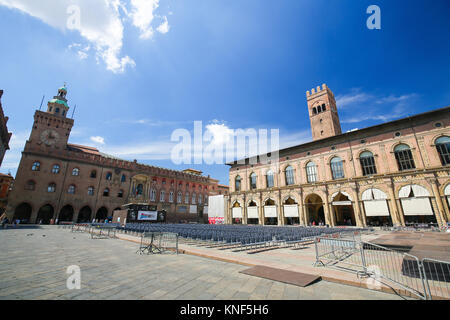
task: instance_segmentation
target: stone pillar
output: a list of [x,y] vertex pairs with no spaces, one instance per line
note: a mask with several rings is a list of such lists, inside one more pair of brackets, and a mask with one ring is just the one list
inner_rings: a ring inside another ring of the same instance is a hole
[[38,213],[40,209],[40,208],[35,207],[37,208],[32,208],[32,212],[31,214],[29,223],[38,223],[37,219]]
[[400,205],[400,208],[397,203],[394,191],[394,187],[391,183],[391,185],[389,189],[389,193],[391,208],[391,216],[393,223],[394,226],[405,226],[404,221],[403,212]]
[[436,213],[436,216],[438,223],[441,227],[445,226],[446,222],[443,204],[441,198],[437,184],[436,179],[431,179],[433,180],[429,180],[430,184],[431,184],[434,195],[435,200],[437,204],[438,209]]
[[278,217],[278,225],[282,225],[281,226],[285,225],[284,216],[284,208],[282,204],[279,204],[278,206],[279,210]]
[[366,227],[366,219],[363,208],[362,210],[361,207],[361,203],[359,200],[358,192],[357,189],[354,189],[353,192],[355,197],[354,206],[356,220],[357,226],[362,227]]
[[[265,225],[264,212],[264,206],[262,205],[261,206],[259,206],[259,224],[261,225]],[[261,205],[262,203],[261,201]]]
[[324,212],[326,223],[327,224],[333,227],[336,225],[335,218],[332,210],[331,204],[329,204],[328,199],[328,193],[325,193],[325,200],[323,205],[324,209]]
[[300,203],[298,204],[299,212],[299,219],[300,225],[305,226],[306,226],[305,220],[306,222],[305,215],[305,207],[303,201],[303,194],[301,193],[299,193]]

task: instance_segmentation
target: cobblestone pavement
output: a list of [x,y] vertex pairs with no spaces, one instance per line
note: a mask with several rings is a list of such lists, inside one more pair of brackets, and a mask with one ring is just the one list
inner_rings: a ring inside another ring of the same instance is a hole
[[[248,267],[184,254],[140,255],[135,252],[139,248],[136,243],[115,239],[91,239],[89,235],[84,233],[72,233],[68,230],[54,227],[45,227],[38,229],[22,229],[0,230],[0,299],[134,299],[161,299],[165,300],[182,299],[205,300],[220,299],[242,300],[263,299],[284,299],[288,300],[307,299],[403,299],[398,296],[324,281],[320,281],[305,288],[250,276],[238,272]],[[81,270],[81,289],[69,290],[65,284],[69,276],[66,267],[77,264]]]

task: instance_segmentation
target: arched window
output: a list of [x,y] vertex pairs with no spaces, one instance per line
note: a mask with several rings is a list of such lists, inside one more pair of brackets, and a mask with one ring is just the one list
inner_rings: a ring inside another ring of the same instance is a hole
[[97,173],[96,170],[92,170],[90,174],[90,178],[96,178]]
[[122,190],[121,189],[118,193],[118,198],[123,198],[124,191]]
[[103,194],[104,197],[109,197],[109,192],[110,192],[108,188],[105,188]]
[[93,196],[94,194],[94,187],[90,186],[89,188],[88,186],[88,194],[89,196]]
[[47,192],[48,191],[50,193],[54,193],[56,190],[56,184],[54,183],[50,183],[48,186]]
[[60,166],[58,164],[54,164],[56,165],[53,165],[52,169],[52,173],[54,174],[58,174],[60,171]]
[[191,202],[192,204],[196,204],[196,194],[195,191],[192,195],[192,201]]
[[151,189],[150,194],[150,200],[153,202],[157,201],[156,200],[156,191],[155,189]]
[[126,182],[126,176],[124,173],[121,177],[121,182]]
[[25,190],[34,191],[35,189],[35,185],[36,185],[34,181],[33,180],[29,180],[29,182],[28,180],[25,186]]
[[326,105],[324,104],[322,104],[322,112],[326,110]]
[[313,114],[317,114],[317,110],[315,106],[313,109]]
[[202,194],[199,194],[198,201],[199,204],[202,204],[203,199],[202,198]]
[[292,166],[288,166],[285,171],[286,185],[293,185],[295,181],[294,180],[294,170]]
[[143,186],[142,184],[138,184],[137,188],[136,189],[136,195],[142,195],[143,193]]
[[80,172],[79,168],[74,168],[72,171],[72,176],[79,176],[79,172]]
[[415,164],[412,155],[412,153],[408,145],[404,144],[400,144],[395,147],[394,152],[397,163],[400,171],[411,169],[415,169]]
[[241,177],[239,176],[238,175],[235,179],[235,191],[240,191],[241,189]]
[[333,179],[339,179],[344,178],[343,162],[341,158],[339,157],[334,157],[331,161],[331,167],[332,175]]
[[306,170],[307,178],[308,183],[314,183],[318,181],[317,168],[314,162],[310,161],[306,166]]
[[257,175],[253,172],[252,174],[251,172],[250,179],[250,189],[256,189],[257,187]]
[[186,192],[185,195],[185,203],[188,204],[189,202],[189,192]]
[[174,193],[172,190],[169,192],[169,202],[172,203],[173,203]]
[[112,180],[112,173],[110,172],[109,171],[106,175],[106,180]]
[[274,187],[274,176],[272,170],[268,170],[266,174],[266,178],[267,188],[271,188]]
[[71,194],[75,194],[76,187],[74,186],[76,185],[70,185],[68,189],[68,193]]
[[177,195],[177,203],[181,203],[182,201],[182,193],[180,190]]
[[364,176],[376,174],[377,172],[373,154],[369,151],[366,151],[360,154],[360,162],[362,169],[362,171]]
[[32,167],[32,171],[40,171],[40,164],[41,166],[40,162],[37,161],[33,163]]
[[165,202],[165,191],[163,190],[161,190],[160,195],[160,202]]
[[438,138],[435,143],[438,153],[439,153],[442,165],[449,165],[450,163],[450,137],[446,136],[445,136]]
[[56,107],[55,110],[56,115],[58,112],[59,114],[60,108]]

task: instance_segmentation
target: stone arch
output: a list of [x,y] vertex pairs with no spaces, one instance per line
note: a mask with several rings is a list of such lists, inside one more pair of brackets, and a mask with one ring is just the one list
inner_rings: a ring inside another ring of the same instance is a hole
[[73,206],[69,204],[68,204],[61,208],[61,209],[58,216],[58,222],[70,222],[73,220],[74,212],[75,212]]
[[411,150],[415,149],[411,144],[404,141],[405,140],[399,140],[401,141],[397,141],[391,145],[390,150],[391,153],[394,153],[395,152],[395,148],[400,145],[407,145]]
[[306,224],[310,225],[317,224],[321,222],[321,220],[324,224],[326,220],[325,217],[324,207],[325,203],[319,193],[314,192],[307,195],[305,195],[304,202],[306,218]]
[[54,213],[55,211],[53,206],[50,204],[46,204],[42,206],[41,206],[38,212],[36,220],[36,223],[47,225],[50,224],[52,217],[53,219]]
[[32,214],[32,206],[28,203],[24,202],[20,204],[15,208],[15,209],[13,217],[13,221],[18,220],[24,221],[24,223],[30,223],[30,219]]
[[331,199],[332,214],[335,216],[336,225],[351,225],[356,226],[357,224],[356,216],[353,205],[353,198],[351,197],[351,193],[341,190],[332,194]]
[[80,209],[77,222],[80,223],[87,222],[91,222],[92,210],[90,207],[91,206],[86,205]]
[[97,210],[95,218],[98,221],[105,220],[108,216],[108,210],[104,205]]

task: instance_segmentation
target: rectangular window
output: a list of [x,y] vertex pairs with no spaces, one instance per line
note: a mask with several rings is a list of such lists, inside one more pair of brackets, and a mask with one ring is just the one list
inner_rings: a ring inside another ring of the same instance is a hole
[[415,166],[411,151],[411,150],[407,150],[395,151],[395,155],[399,168],[400,171],[404,170],[415,169]]
[[360,160],[361,165],[363,173],[364,176],[371,175],[373,175],[377,173],[375,164],[374,159],[374,157],[361,157]]
[[274,178],[273,174],[269,174],[271,175],[267,175],[267,186],[268,188],[272,188],[274,185]]
[[339,179],[344,178],[343,163],[342,161],[338,161],[340,162],[331,163],[331,167],[332,171],[333,179]]
[[308,183],[313,183],[317,182],[317,171],[316,166],[307,166],[306,170],[307,172],[307,179]]

